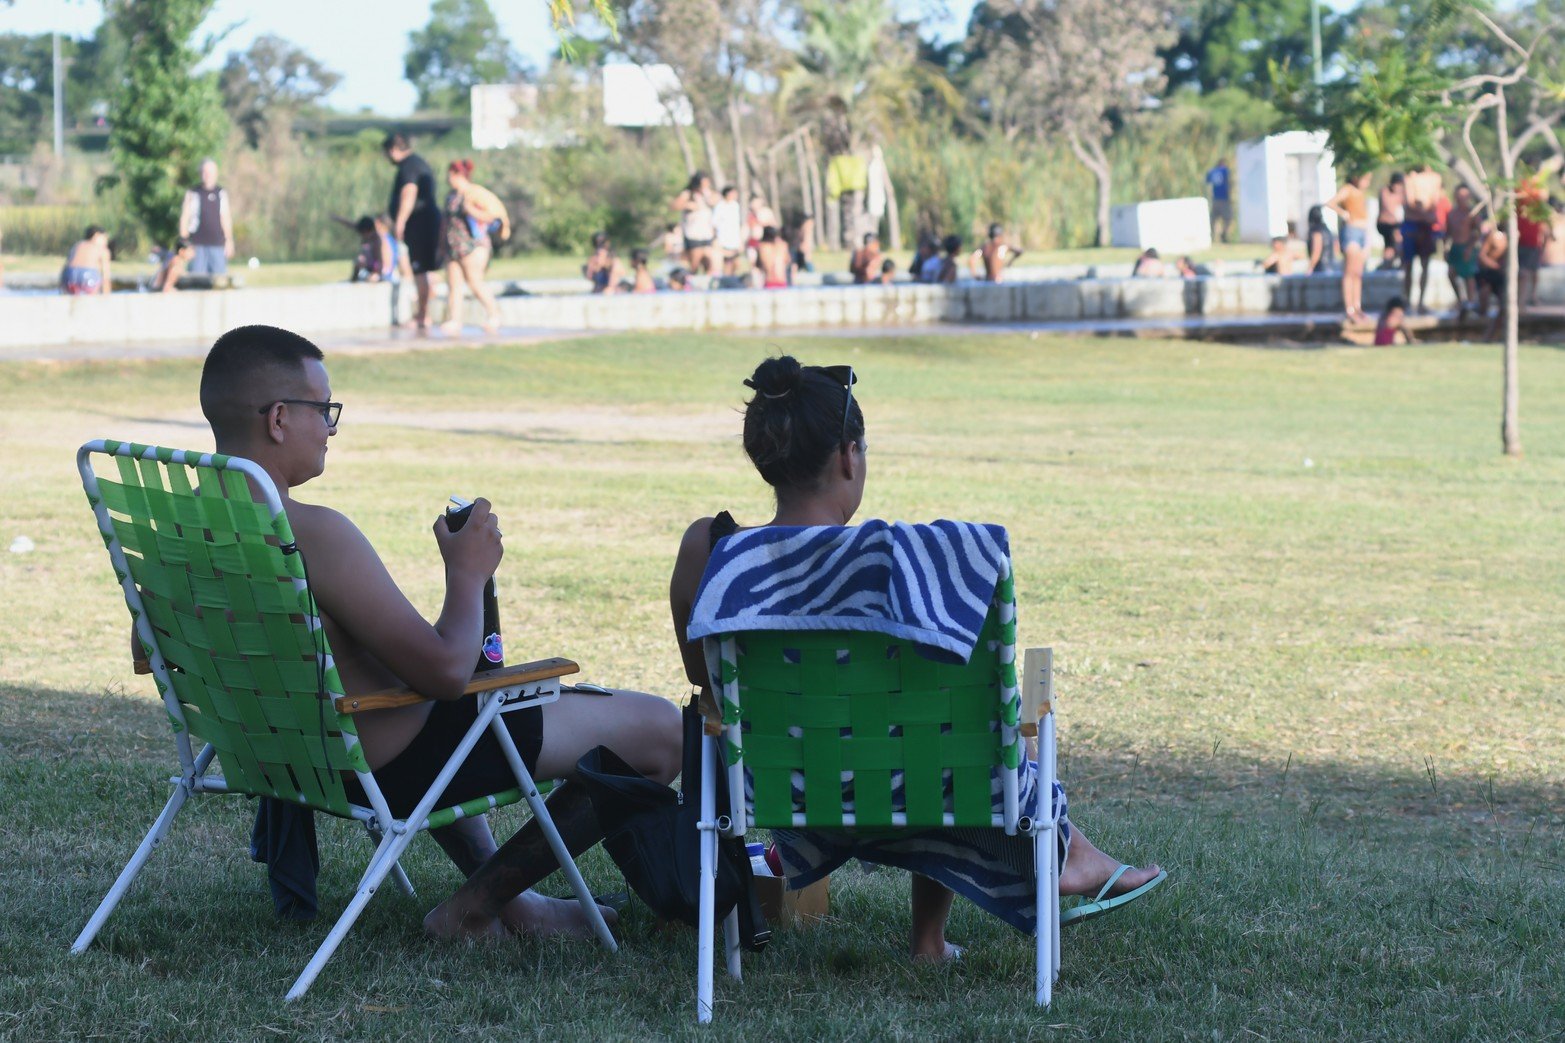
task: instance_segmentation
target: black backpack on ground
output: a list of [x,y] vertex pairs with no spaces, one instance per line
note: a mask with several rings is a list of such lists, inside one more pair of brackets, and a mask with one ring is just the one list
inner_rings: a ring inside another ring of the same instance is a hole
[[[683,711],[683,761],[680,792],[646,778],[607,747],[597,746],[577,762],[579,781],[589,795],[604,833],[603,845],[622,872],[628,885],[658,916],[697,927],[699,911],[699,820],[700,810],[702,717],[693,700]],[[760,951],[771,938],[753,886],[750,862],[742,839],[719,835],[714,913],[718,922],[738,906],[741,944],[750,951]],[[717,772],[717,808],[727,808],[726,772]]]

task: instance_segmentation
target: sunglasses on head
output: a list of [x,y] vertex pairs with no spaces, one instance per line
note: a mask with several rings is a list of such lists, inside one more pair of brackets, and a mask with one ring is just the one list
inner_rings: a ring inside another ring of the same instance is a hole
[[850,440],[847,434],[853,394],[852,388],[856,381],[856,375],[852,365],[834,365],[830,366],[812,366],[807,368],[821,373],[845,388],[845,399],[841,427],[840,444],[847,444]]

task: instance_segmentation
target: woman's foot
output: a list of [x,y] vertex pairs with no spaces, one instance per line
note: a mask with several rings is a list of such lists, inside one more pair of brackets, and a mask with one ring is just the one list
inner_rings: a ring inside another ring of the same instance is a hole
[[439,328],[445,335],[454,337],[462,335],[462,324],[453,320],[442,323]]
[[490,321],[485,323],[482,327],[483,332],[487,335],[493,336],[499,332],[500,326],[498,321]]
[[932,948],[926,951],[915,949],[912,955],[912,959],[915,964],[936,964],[943,965],[955,963],[962,959],[965,951],[960,947],[941,939],[938,948]]
[[423,921],[423,927],[430,936],[446,940],[465,940],[471,942],[503,939],[507,937],[506,927],[498,917],[473,914],[465,915],[455,908],[449,899],[428,913]]
[[[1078,829],[1074,827],[1066,860],[1060,875],[1060,894],[1099,897],[1098,893],[1122,863],[1100,850]],[[1100,897],[1109,898],[1128,892],[1149,882],[1163,872],[1157,864],[1144,867],[1131,867],[1116,880],[1110,892]]]

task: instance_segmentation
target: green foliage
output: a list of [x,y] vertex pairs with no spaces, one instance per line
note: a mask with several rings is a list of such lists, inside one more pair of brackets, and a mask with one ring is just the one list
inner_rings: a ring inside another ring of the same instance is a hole
[[183,191],[194,179],[202,158],[217,153],[227,129],[214,74],[196,74],[193,69],[207,51],[192,46],[191,39],[213,6],[214,0],[117,0],[110,9],[128,43],[124,80],[113,98],[110,146],[118,176],[125,189],[126,205],[155,242],[165,244],[175,239]]
[[279,120],[285,127],[297,112],[316,103],[341,82],[341,75],[325,67],[305,51],[279,36],[268,34],[257,38],[246,52],[230,54],[222,70],[219,81],[225,107],[234,123],[241,129],[251,147],[257,147],[272,121]]
[[470,110],[470,88],[477,84],[510,82],[521,73],[521,62],[502,33],[487,0],[434,0],[427,25],[409,34],[409,47],[404,60],[404,75],[418,90],[418,108],[463,114]]
[[1270,70],[1277,89],[1279,108],[1305,125],[1325,130],[1339,166],[1350,171],[1367,171],[1395,165],[1438,162],[1441,156],[1437,143],[1450,107],[1441,98],[1452,79],[1423,53],[1410,58],[1400,41],[1388,40],[1368,57],[1351,61],[1344,75],[1318,90],[1295,71],[1273,62]]
[[4,230],[5,253],[16,255],[38,255],[62,258],[71,245],[78,241],[87,226],[95,224],[108,230],[118,257],[135,256],[139,253],[139,242],[133,230],[122,230],[122,211],[106,199],[91,205],[40,205],[0,208],[0,229]]
[[48,35],[7,34],[0,34],[0,153],[23,153],[29,151],[34,143],[48,137],[52,86],[52,42]]
[[[1268,61],[1273,61],[1307,69],[1312,59],[1310,6],[1323,0],[1196,0],[1175,17],[1180,35],[1174,44],[1162,51],[1171,87],[1194,86],[1205,92],[1227,87],[1239,88],[1261,97],[1269,91]],[[1344,20],[1328,7],[1321,11],[1323,64],[1329,68],[1345,36]]]

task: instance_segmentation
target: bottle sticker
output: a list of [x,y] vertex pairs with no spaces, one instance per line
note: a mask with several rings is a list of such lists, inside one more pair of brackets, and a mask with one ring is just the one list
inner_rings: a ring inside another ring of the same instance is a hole
[[501,636],[497,633],[492,633],[485,640],[482,647],[482,653],[489,662],[499,664],[503,662],[503,650]]

